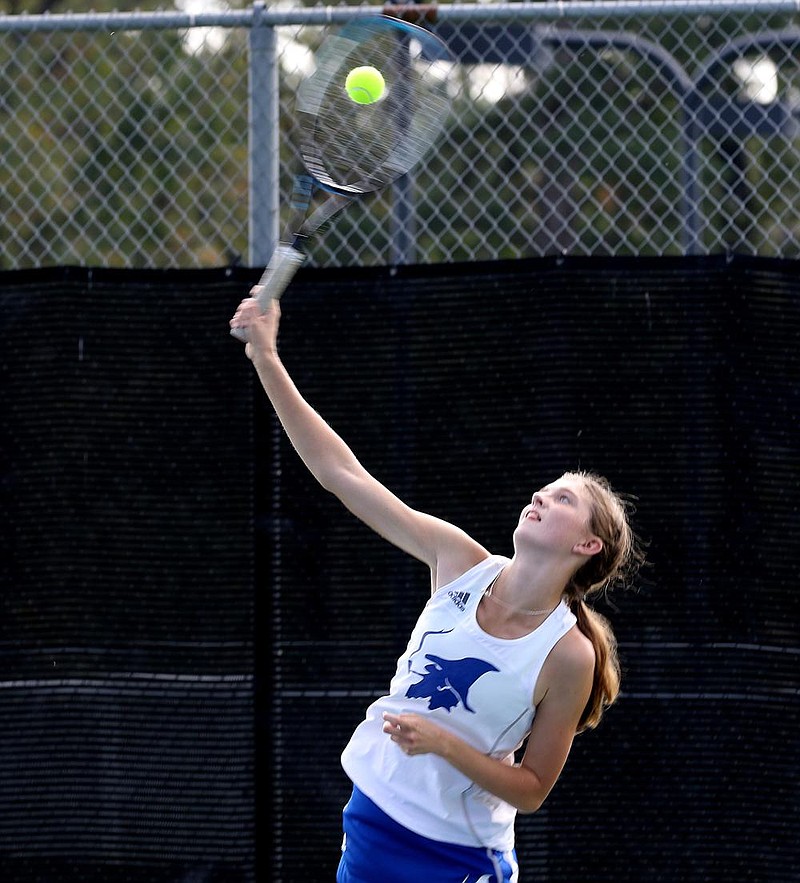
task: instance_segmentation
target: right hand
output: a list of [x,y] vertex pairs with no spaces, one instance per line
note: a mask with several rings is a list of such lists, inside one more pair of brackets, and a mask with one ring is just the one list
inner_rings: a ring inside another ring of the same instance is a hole
[[251,361],[255,361],[259,355],[277,355],[277,338],[281,312],[278,301],[270,299],[264,311],[260,308],[257,297],[261,290],[261,286],[254,286],[251,290],[249,296],[243,299],[229,323],[231,327],[246,327],[249,340],[245,348],[245,353]]

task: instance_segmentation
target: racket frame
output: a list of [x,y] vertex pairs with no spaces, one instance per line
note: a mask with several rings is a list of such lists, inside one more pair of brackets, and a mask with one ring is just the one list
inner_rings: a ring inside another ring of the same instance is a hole
[[[291,216],[283,238],[274,251],[252,294],[256,299],[262,312],[266,310],[270,302],[279,300],[306,258],[303,244],[338,212],[351,202],[381,189],[411,171],[406,169],[389,179],[381,179],[366,186],[338,185],[332,180],[321,181],[311,170],[314,165],[303,145],[302,133],[307,119],[313,119],[313,114],[298,111],[296,124],[301,134],[299,149],[303,170],[295,176],[290,202]],[[377,20],[410,36],[417,34],[427,43],[432,39],[440,43],[446,54],[446,48],[434,34],[411,21],[432,21],[430,7],[421,5],[417,7],[392,6],[392,14],[374,15],[357,19],[344,27],[340,35],[364,30],[368,31]],[[313,197],[320,191],[328,193],[329,197],[308,215]],[[230,335],[243,342],[248,342],[247,329],[243,327],[231,328]]]

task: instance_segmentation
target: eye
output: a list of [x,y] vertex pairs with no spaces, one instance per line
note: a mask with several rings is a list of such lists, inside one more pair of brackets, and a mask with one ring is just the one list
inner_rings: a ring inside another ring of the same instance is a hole
[[558,496],[559,502],[560,502],[568,504],[572,504],[572,498],[567,494],[562,494]]

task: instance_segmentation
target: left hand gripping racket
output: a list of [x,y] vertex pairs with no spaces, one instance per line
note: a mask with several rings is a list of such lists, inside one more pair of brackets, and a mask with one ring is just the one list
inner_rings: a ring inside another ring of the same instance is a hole
[[[292,215],[281,243],[275,250],[259,282],[255,296],[263,310],[271,299],[279,299],[305,258],[304,243],[338,211],[353,200],[383,188],[413,169],[441,135],[450,107],[449,78],[454,59],[444,42],[422,27],[384,15],[357,19],[324,39],[315,56],[315,71],[301,84],[296,95],[295,130],[303,170],[295,177],[290,206]],[[371,104],[361,104],[351,100],[344,85],[349,71],[360,66],[374,66],[384,77],[386,88],[382,97]],[[248,341],[246,328],[232,328],[231,335],[244,342]],[[312,201],[319,192],[328,196],[313,209]]]

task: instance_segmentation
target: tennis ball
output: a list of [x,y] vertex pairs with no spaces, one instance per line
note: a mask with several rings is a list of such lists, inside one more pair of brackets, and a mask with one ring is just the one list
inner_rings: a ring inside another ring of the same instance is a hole
[[383,97],[386,87],[385,81],[380,71],[371,66],[362,66],[352,69],[346,77],[345,86],[348,95],[353,102],[364,105],[375,103]]

